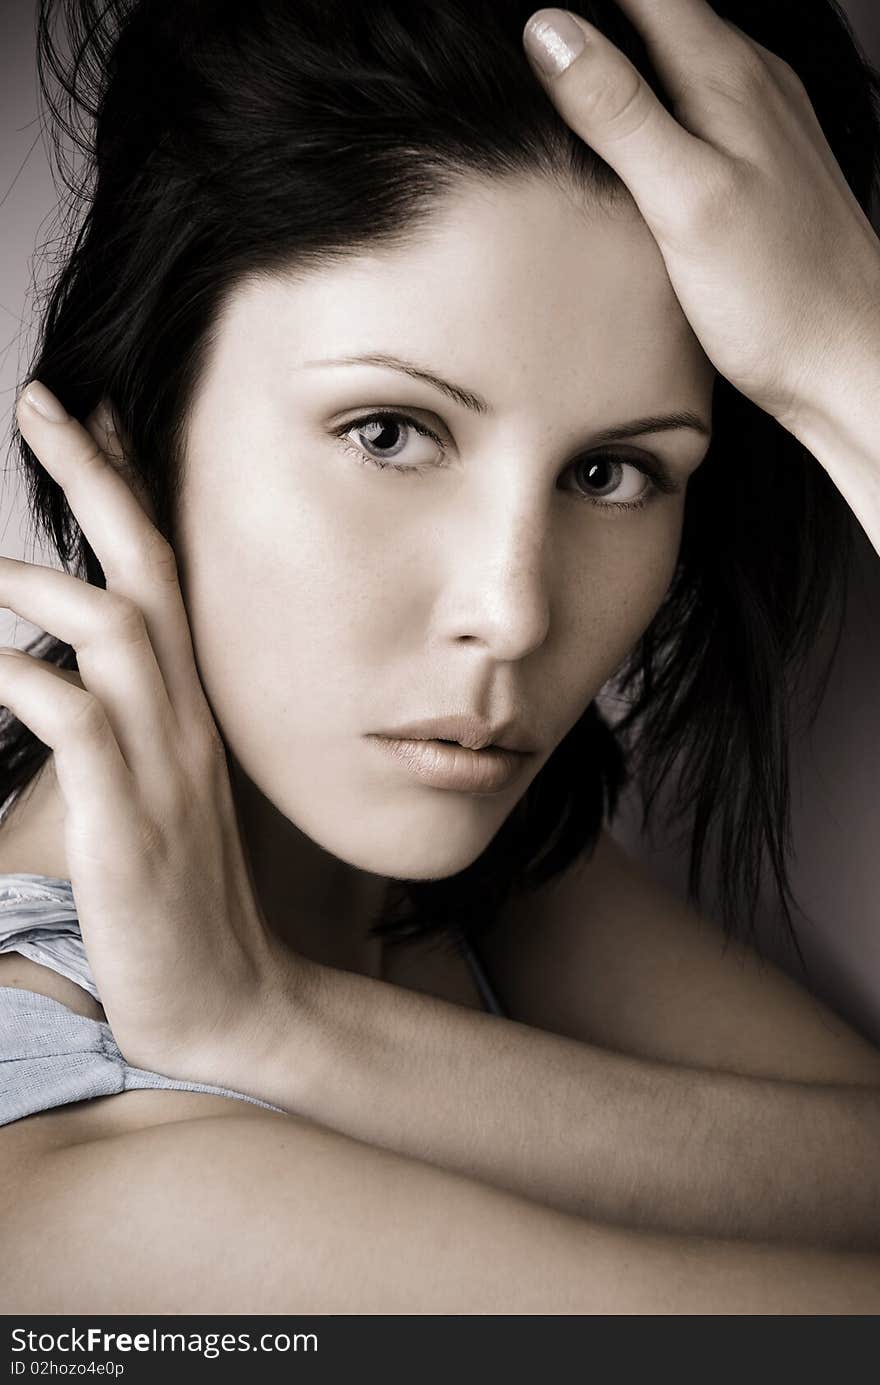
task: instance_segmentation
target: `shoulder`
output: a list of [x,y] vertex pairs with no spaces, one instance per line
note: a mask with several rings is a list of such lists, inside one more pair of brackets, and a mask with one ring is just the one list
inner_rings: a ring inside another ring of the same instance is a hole
[[577,858],[567,869],[530,894],[516,896],[507,903],[495,928],[481,943],[481,950],[511,1016],[527,1024],[583,1037],[586,1006],[595,1020],[597,1006],[602,1004],[603,988],[595,983],[600,976],[609,981],[609,969],[615,973],[622,966],[639,965],[636,934],[653,949],[660,945],[664,915],[668,926],[670,912],[680,913],[682,908],[660,884],[652,880],[606,829],[601,831],[591,856]]
[[860,1083],[874,1086],[880,1084],[880,1052],[818,998],[748,946],[726,938],[720,925],[657,879],[607,832],[601,834],[592,857],[583,859],[530,896],[513,901],[482,949],[510,1016],[526,1024],[634,1056],[681,1065],[791,1081]]
[[[307,1166],[312,1153],[307,1122],[267,1112],[246,1119],[241,1111],[187,1111],[187,1093],[160,1093],[184,1099],[177,1115],[109,1132],[90,1128],[52,1144],[45,1134],[36,1158],[21,1154],[35,1139],[29,1131],[37,1121],[52,1124],[53,1112],[0,1129],[5,1170],[14,1169],[0,1198],[6,1253],[0,1266],[0,1296],[10,1311],[70,1313],[85,1312],[186,1312],[290,1312],[296,1299],[291,1276],[297,1253],[298,1221],[307,1215],[290,1193],[300,1187],[303,1201],[316,1196]],[[157,1093],[131,1092],[103,1100],[117,1103]],[[73,1107],[58,1116],[70,1118]]]
[[701,971],[708,967],[717,980],[719,963],[728,958],[731,972],[746,955],[758,966],[758,959],[741,945],[726,941],[718,923],[699,911],[653,875],[606,830],[601,832],[591,856],[582,856],[538,890],[511,900],[484,951],[528,1024],[553,1016],[554,1027],[575,1029],[582,1038],[586,1024],[596,1036],[607,1032],[629,995],[651,999],[651,1008],[679,1006]]

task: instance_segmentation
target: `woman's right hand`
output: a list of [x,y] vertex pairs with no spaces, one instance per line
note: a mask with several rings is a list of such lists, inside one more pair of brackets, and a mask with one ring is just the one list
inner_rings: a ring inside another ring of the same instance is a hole
[[88,960],[111,1028],[128,1063],[173,1077],[216,1082],[209,1056],[250,1028],[255,1012],[278,1002],[278,987],[301,962],[267,928],[255,891],[239,827],[223,743],[199,678],[173,550],[156,527],[144,493],[136,497],[129,471],[104,421],[93,415],[86,428],[68,415],[45,386],[33,384],[18,402],[17,417],[22,436],[63,491],[106,576],[106,591],[57,569],[0,558],[0,603],[75,648],[79,672],[61,670],[22,651],[5,649],[0,660],[0,700],[52,750],[65,810],[64,835],[68,871]]

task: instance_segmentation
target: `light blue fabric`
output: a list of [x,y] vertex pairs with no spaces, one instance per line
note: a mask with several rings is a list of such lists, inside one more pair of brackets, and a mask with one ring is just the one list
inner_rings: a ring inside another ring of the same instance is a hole
[[180,1081],[127,1064],[107,1023],[78,1014],[52,998],[20,988],[0,987],[0,1126],[42,1110],[84,1100],[135,1089],[154,1088],[196,1091],[232,1097],[275,1111],[283,1109],[230,1089],[187,1081]]
[[[135,1089],[152,1088],[196,1091],[232,1097],[275,1111],[284,1109],[224,1087],[174,1079],[127,1064],[107,1022],[82,1016],[50,997],[20,988],[0,986],[0,1126],[52,1107]],[[70,978],[101,1003],[82,942],[70,881],[25,873],[0,875],[0,953],[15,951]]]

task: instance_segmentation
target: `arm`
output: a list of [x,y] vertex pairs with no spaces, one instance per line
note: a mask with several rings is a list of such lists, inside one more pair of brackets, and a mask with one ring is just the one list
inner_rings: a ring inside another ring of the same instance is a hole
[[[0,1194],[4,1254],[0,1259],[0,1298],[9,1313],[386,1314],[873,1314],[880,1311],[880,1257],[656,1236],[599,1226],[286,1116],[203,1116],[75,1145],[38,1158]],[[2,1138],[7,1152],[15,1125]]]
[[[511,945],[498,950],[494,972],[528,1024],[490,1016],[358,975],[282,957],[284,987],[271,1004],[254,1011],[254,1031],[202,1062],[198,1075],[266,1099],[343,1133],[526,1196],[570,1214],[670,1232],[877,1249],[880,1245],[880,1055],[780,974],[723,954],[719,938],[623,861],[622,853],[606,838],[587,869],[545,889],[536,915],[511,920]],[[560,959],[558,982],[539,977],[540,958]],[[596,1030],[602,1042],[635,1049],[640,1056],[610,1051],[582,1038]],[[647,943],[655,929],[666,942]],[[629,964],[647,954],[645,969]],[[560,1033],[530,1026],[555,1024]]]

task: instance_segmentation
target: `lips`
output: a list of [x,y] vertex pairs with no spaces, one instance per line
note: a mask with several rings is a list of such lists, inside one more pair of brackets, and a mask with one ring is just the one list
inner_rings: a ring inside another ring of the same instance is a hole
[[520,777],[531,758],[527,754],[495,747],[472,750],[458,743],[438,738],[407,739],[375,735],[369,738],[390,758],[406,769],[414,778],[434,788],[479,794],[494,794],[510,786]]
[[528,754],[538,748],[534,739],[514,718],[492,722],[473,713],[446,715],[423,719],[384,729],[373,734],[392,739],[411,741],[431,741],[437,744],[449,743],[473,751],[492,748]]

